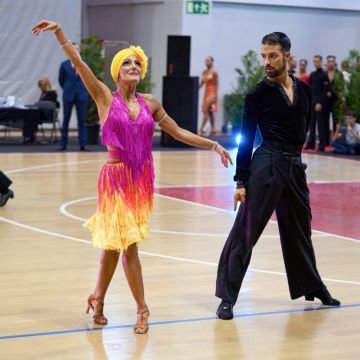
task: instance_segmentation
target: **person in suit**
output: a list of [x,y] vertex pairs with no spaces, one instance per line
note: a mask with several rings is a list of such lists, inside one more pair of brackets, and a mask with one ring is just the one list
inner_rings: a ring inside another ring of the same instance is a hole
[[326,72],[323,70],[322,61],[323,60],[321,55],[315,55],[313,58],[313,63],[316,70],[311,73],[309,83],[312,95],[312,113],[309,136],[306,146],[307,150],[315,150],[316,134],[316,126],[318,127],[319,139],[319,144],[318,151],[322,152],[325,151],[325,146],[329,145],[329,137],[330,133],[329,128],[329,120],[328,113],[325,111],[329,96],[331,96],[331,85]]
[[9,188],[12,183],[12,182],[1,170],[0,172],[0,207],[5,206],[7,202],[10,198],[14,198],[14,192],[10,189]]
[[[74,65],[70,60],[67,60],[63,62],[62,61],[59,72],[59,83],[63,90],[63,123],[61,131],[61,146],[60,150],[65,151],[67,147],[68,139],[68,129],[73,105],[75,105],[77,113],[80,150],[86,152],[87,134],[85,122],[87,102],[88,100],[88,93]],[[80,53],[80,46],[74,42],[75,49]]]

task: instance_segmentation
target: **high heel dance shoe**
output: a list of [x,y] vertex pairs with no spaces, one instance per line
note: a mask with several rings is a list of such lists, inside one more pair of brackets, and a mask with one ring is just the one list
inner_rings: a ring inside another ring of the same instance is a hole
[[150,313],[147,307],[146,309],[142,310],[138,310],[137,315],[137,321],[135,325],[134,326],[134,333],[137,334],[145,334],[148,332],[149,328],[148,321],[150,314]]
[[316,298],[320,299],[323,305],[334,306],[338,306],[341,304],[340,301],[332,297],[326,287],[316,291],[312,293],[305,295],[305,300],[310,301],[314,301],[314,298]]
[[88,297],[87,302],[87,308],[86,313],[89,313],[90,309],[94,312],[93,319],[94,324],[99,325],[107,325],[108,321],[106,317],[104,316],[103,311],[104,304],[103,300],[96,299],[94,295],[92,294]]

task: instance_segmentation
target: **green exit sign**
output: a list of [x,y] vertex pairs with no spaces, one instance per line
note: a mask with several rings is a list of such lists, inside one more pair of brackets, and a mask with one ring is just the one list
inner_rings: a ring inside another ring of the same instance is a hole
[[207,1],[187,1],[186,8],[187,15],[188,14],[203,14],[208,15],[209,13],[209,2]]

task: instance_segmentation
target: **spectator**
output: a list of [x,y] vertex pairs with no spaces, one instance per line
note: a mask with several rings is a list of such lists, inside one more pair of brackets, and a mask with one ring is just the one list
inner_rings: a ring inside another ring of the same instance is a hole
[[298,78],[307,84],[311,83],[310,82],[310,75],[307,71],[307,67],[308,63],[306,59],[301,59],[299,62],[299,71],[294,74],[294,76]]
[[306,148],[307,149],[315,149],[315,140],[316,126],[318,127],[319,139],[319,144],[318,151],[325,151],[325,146],[329,145],[329,119],[326,115],[327,95],[330,91],[330,83],[327,75],[322,68],[322,55],[315,55],[313,59],[313,63],[316,70],[310,74],[310,84],[312,96],[312,116],[310,126],[310,133]]
[[48,77],[41,77],[38,82],[38,86],[41,92],[39,99],[39,101],[51,101],[55,103],[58,109],[59,107],[59,103],[57,100],[58,95],[56,91],[52,89],[51,83]]
[[360,124],[356,123],[356,115],[354,111],[348,110],[345,115],[345,124],[341,125],[337,124],[335,132],[333,136],[332,146],[335,148],[333,153],[342,154],[360,154]]
[[297,61],[294,55],[292,55],[289,57],[288,64],[288,72],[293,75],[296,73]]
[[[74,65],[70,60],[67,60],[63,62],[62,61],[59,72],[59,82],[63,90],[63,108],[64,114],[63,123],[61,131],[62,135],[61,140],[61,148],[58,150],[64,151],[66,150],[68,141],[68,131],[71,114],[73,106],[74,104],[76,107],[78,123],[80,151],[86,151],[87,135],[85,120],[87,103],[88,97],[88,93]],[[78,52],[80,53],[80,46],[77,44],[73,44]]]
[[[33,106],[41,108],[41,104],[40,101],[51,101],[55,103],[57,108],[59,108],[59,103],[57,100],[57,96],[58,96],[56,91],[52,89],[51,83],[48,77],[43,77],[38,80],[38,85],[40,92],[39,102],[36,102]],[[24,125],[23,130],[24,144],[34,144],[36,141],[36,135],[38,128],[37,129],[38,124],[31,122],[25,122]],[[46,110],[44,110],[40,113],[39,120],[40,123],[45,120],[47,120],[49,112]]]
[[335,129],[337,123],[339,123],[343,117],[345,106],[345,83],[344,78],[342,72],[337,69],[336,58],[334,55],[328,55],[327,58],[327,65],[328,69],[327,74],[331,87],[331,91],[328,92],[327,97],[327,105],[325,110],[328,120],[331,112],[333,121],[331,129]]

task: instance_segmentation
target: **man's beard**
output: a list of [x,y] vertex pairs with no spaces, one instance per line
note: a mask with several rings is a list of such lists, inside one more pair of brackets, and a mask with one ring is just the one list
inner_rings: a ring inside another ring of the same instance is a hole
[[286,70],[286,64],[284,60],[282,67],[280,68],[272,68],[268,69],[265,67],[266,74],[268,78],[275,78],[283,74]]

